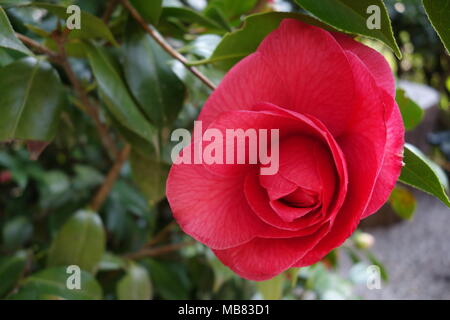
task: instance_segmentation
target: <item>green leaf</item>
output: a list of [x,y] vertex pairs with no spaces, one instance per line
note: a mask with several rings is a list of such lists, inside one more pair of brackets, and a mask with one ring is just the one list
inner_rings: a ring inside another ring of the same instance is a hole
[[125,53],[124,70],[126,79],[129,86],[136,99],[145,113],[153,122],[156,126],[160,128],[171,125],[176,119],[182,107],[186,91],[183,83],[176,75],[168,64],[170,58],[149,36],[133,26],[130,26],[126,32],[127,36],[125,47]]
[[147,157],[140,153],[133,151],[130,156],[130,163],[132,170],[132,174],[135,182],[141,191],[146,197],[152,206],[165,197],[165,185],[170,166],[155,159],[155,157]]
[[[72,39],[76,38],[83,39],[94,39],[99,38],[104,39],[110,42],[116,46],[118,45],[113,35],[105,23],[99,18],[85,11],[81,11],[81,28],[79,29],[71,30],[69,37]],[[59,18],[65,21],[70,16],[67,12],[67,7],[62,5],[58,5],[47,3],[36,2],[29,4],[29,6],[47,10],[49,12],[55,15]]]
[[67,267],[56,267],[42,270],[32,275],[25,280],[24,285],[20,288],[19,292],[9,297],[9,299],[18,300],[36,300],[57,299],[80,300],[98,300],[102,298],[102,289],[93,276],[87,272],[81,270],[80,277],[80,289],[72,290],[68,289],[67,285],[67,281],[71,274],[67,272]]
[[6,49],[4,49],[0,48],[0,68],[5,66],[13,62],[14,60],[14,58],[8,53]]
[[23,216],[17,216],[10,220],[5,223],[2,231],[3,245],[6,250],[15,250],[21,247],[28,241],[29,241],[33,233],[33,225],[27,217]]
[[161,15],[161,19],[168,20],[172,18],[176,18],[184,22],[192,24],[197,24],[204,27],[214,30],[221,30],[224,28],[213,20],[207,17],[206,17],[195,11],[187,8],[179,7],[164,7]]
[[5,12],[1,6],[0,9],[0,47],[6,48],[18,51],[28,55],[34,55],[28,48],[24,46],[22,42],[18,40],[11,25]]
[[440,179],[439,175],[436,171],[436,165],[429,160],[422,152],[413,146],[408,144],[405,146],[404,157],[405,166],[404,166],[399,180],[404,183],[412,186],[430,194],[436,197],[449,207],[450,207],[450,201],[445,189],[445,183]]
[[277,28],[283,19],[289,18],[301,20],[307,23],[329,29],[330,28],[313,18],[309,16],[297,13],[271,12],[267,13],[255,14],[247,17],[242,28],[236,31],[226,34],[213,53],[208,59],[192,63],[192,65],[210,63],[216,63],[220,68],[229,69],[239,61],[255,51],[264,38],[271,32]]
[[[382,0],[325,0],[321,1],[313,0],[295,0],[298,4],[322,21],[336,28],[341,31],[373,38],[381,41],[391,48],[399,59],[402,55],[394,37],[388,12]],[[373,5],[378,6],[380,15],[380,29],[368,29],[368,20],[374,12],[367,13],[368,8]]]
[[145,20],[150,23],[154,25],[157,25],[162,11],[162,4],[163,0],[131,0],[130,2]]
[[257,4],[258,0],[249,0],[245,1],[239,0],[213,0],[209,2],[207,8],[205,9],[206,15],[212,9],[219,9],[227,19],[232,20],[239,18],[242,15],[250,11]]
[[14,255],[6,257],[0,257],[0,297],[2,297],[15,287],[14,286],[19,280],[26,266],[27,258],[27,253],[24,251],[17,251]]
[[213,7],[206,9],[205,14],[205,16],[206,16],[212,20],[216,21],[216,23],[220,25],[223,29],[229,32],[233,30],[227,18],[223,12],[219,7]]
[[392,192],[389,199],[390,204],[395,213],[403,219],[410,220],[413,216],[416,209],[416,200],[414,196],[408,189],[400,187],[396,187]]
[[366,255],[367,255],[368,260],[374,265],[378,266],[380,269],[380,271],[381,279],[386,282],[389,281],[389,275],[385,267],[371,252],[367,251]]
[[103,255],[98,268],[99,271],[114,271],[118,270],[125,269],[126,265],[126,261],[120,257],[115,255],[114,254],[109,252],[105,252]]
[[53,240],[48,255],[47,266],[70,265],[77,265],[82,269],[91,272],[95,271],[105,251],[106,237],[100,217],[95,213],[90,211],[82,210],[73,215],[62,227]]
[[219,260],[215,257],[213,257],[209,262],[210,265],[214,273],[214,277],[213,290],[214,293],[218,292],[222,285],[232,278],[233,278],[234,273]]
[[407,97],[405,91],[401,89],[397,89],[396,98],[397,103],[399,106],[402,116],[403,120],[406,130],[410,130],[414,129],[418,125],[419,125],[422,120],[424,112],[420,106],[419,106],[413,101]]
[[152,289],[149,275],[147,270],[143,267],[131,262],[124,277],[118,282],[117,287],[117,296],[119,300],[150,300],[152,297]]
[[284,276],[285,275],[281,274],[269,280],[265,281],[258,282],[256,283],[258,290],[261,294],[264,299],[267,300],[280,300],[282,297],[283,292]]
[[334,300],[355,299],[352,295],[352,289],[353,287],[351,282],[335,273],[327,269],[323,263],[318,263],[314,265],[306,268],[302,268],[300,273],[306,273],[306,280],[305,289],[314,291],[318,296],[321,299],[329,300],[330,299]]
[[101,48],[88,44],[85,47],[91,67],[98,83],[99,88],[104,99],[103,100],[115,119],[125,127],[139,136],[151,142],[154,134],[154,128],[147,120],[130,95],[124,82],[121,78],[119,73],[116,69],[113,62],[107,54]]
[[150,259],[143,260],[143,262],[149,270],[155,290],[161,298],[169,300],[185,300],[189,298],[189,285],[190,287],[189,279],[183,265],[178,263],[161,262]]
[[446,49],[448,54],[450,54],[450,0],[423,0],[423,4],[429,19],[442,41]]
[[[66,53],[69,57],[80,58],[86,59],[86,52],[85,52],[82,39],[78,39],[72,38],[74,39],[68,39],[68,41],[64,44],[64,48]],[[48,38],[44,40],[43,44],[49,49],[55,51],[55,52],[59,50],[57,45],[55,41],[52,38]]]
[[31,57],[27,57],[10,64],[5,67],[0,69],[0,111],[2,115],[0,118],[0,141],[16,139],[43,141],[49,141],[54,137],[58,125],[61,108],[63,100],[63,89],[57,72],[53,69],[49,63]]
[[299,276],[300,268],[290,268],[285,272],[287,277],[288,277],[291,283],[291,288],[295,288],[297,285]]

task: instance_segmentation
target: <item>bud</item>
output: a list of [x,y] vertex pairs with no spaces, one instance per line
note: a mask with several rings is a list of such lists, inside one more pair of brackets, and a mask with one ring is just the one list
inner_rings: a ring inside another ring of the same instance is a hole
[[362,232],[358,232],[354,237],[353,239],[355,244],[357,248],[365,250],[370,248],[373,247],[374,243],[375,243],[375,239],[371,234]]

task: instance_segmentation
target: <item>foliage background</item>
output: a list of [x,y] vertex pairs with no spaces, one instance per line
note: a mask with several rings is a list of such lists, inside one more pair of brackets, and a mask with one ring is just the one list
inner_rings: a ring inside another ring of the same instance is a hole
[[[370,251],[372,240],[369,234],[358,232],[339,249],[334,251],[321,263],[299,270],[291,270],[268,282],[256,283],[240,279],[220,263],[209,250],[182,233],[172,219],[170,209],[164,197],[164,185],[170,162],[170,133],[173,128],[190,127],[212,89],[164,51],[130,16],[129,10],[118,1],[89,0],[36,2],[3,0],[4,17],[0,16],[0,110],[0,139],[5,142],[0,147],[0,297],[8,299],[246,299],[255,298],[316,299],[355,298],[353,287],[365,282],[366,267],[370,264],[380,265],[384,282],[388,280],[388,272]],[[203,1],[130,1],[145,21],[155,26],[171,46],[216,85],[235,60],[223,57],[237,50],[251,51],[260,35],[252,28],[245,38],[227,44],[225,34],[239,28],[247,15],[262,12],[261,24],[263,32],[277,20],[270,13],[274,7],[298,13],[308,13],[293,1],[211,0],[204,9],[197,5]],[[365,37],[360,39],[381,51],[390,62],[398,77],[426,84],[440,90],[440,131],[449,129],[450,58],[427,17],[420,0],[397,1],[387,0],[386,4],[394,31],[393,36],[384,29],[374,37],[388,44]],[[411,218],[416,202],[407,189],[399,188],[390,202],[401,216]],[[435,139],[434,159],[448,170],[450,156],[449,139],[442,135]],[[81,30],[69,32],[64,26],[67,15],[64,9],[75,3],[83,10]],[[70,290],[65,287],[68,265],[78,265],[83,269],[81,290]],[[404,96],[405,119],[413,128],[420,120],[422,111]],[[9,104],[22,101],[26,112],[22,117],[8,114]],[[336,272],[340,258],[344,255],[353,262],[346,275]],[[435,183],[434,195],[445,201],[444,187],[435,176],[428,178]],[[314,1],[298,0],[300,4],[315,14]],[[361,19],[356,17],[348,32],[359,33]],[[18,34],[8,33],[7,20]],[[326,1],[325,7],[333,8],[337,1]],[[341,30],[341,20],[330,24]],[[14,130],[7,129],[15,122]]]

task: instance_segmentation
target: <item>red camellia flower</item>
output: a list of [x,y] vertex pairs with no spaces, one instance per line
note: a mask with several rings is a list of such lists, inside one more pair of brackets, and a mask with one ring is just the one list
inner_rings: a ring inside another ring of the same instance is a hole
[[317,262],[333,249],[342,244],[355,230],[360,220],[376,212],[387,200],[400,174],[404,141],[404,128],[398,106],[395,102],[395,82],[388,64],[380,54],[343,34],[330,32],[287,18],[261,44],[256,52],[241,61],[227,74],[218,88],[207,101],[199,117],[204,128],[250,128],[279,129],[279,171],[273,175],[260,175],[259,164],[247,165],[233,165],[181,164],[172,166],[167,183],[167,196],[175,218],[185,232],[212,249],[221,261],[242,277],[256,281],[269,279],[291,267],[303,267]]

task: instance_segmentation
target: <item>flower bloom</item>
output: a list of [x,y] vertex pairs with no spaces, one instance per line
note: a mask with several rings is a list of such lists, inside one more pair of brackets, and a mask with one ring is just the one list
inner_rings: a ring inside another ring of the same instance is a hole
[[185,232],[212,249],[218,258],[241,277],[257,281],[269,279],[291,267],[303,267],[317,262],[333,249],[339,246],[354,232],[360,220],[376,212],[387,200],[400,174],[404,141],[404,128],[399,109],[395,102],[395,82],[387,62],[379,53],[343,34],[330,32],[292,19],[287,19],[262,42],[257,51],[241,61],[226,75],[218,88],[210,97],[203,108],[199,118],[204,128],[233,129],[246,129],[250,128],[279,129],[279,171],[273,175],[261,175],[258,164],[247,165],[237,164],[233,165],[181,164],[172,166],[167,183],[167,195],[174,217]]

